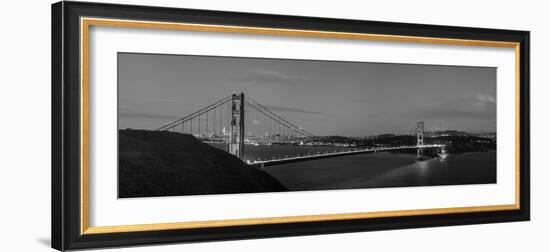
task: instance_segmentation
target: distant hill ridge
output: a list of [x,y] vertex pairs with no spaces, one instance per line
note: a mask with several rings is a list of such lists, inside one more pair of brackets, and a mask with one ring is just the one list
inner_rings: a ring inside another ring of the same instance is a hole
[[136,197],[212,194],[268,192],[287,191],[285,187],[269,174],[263,171],[248,165],[236,157],[224,151],[211,146],[200,141],[191,135],[164,131],[130,130],[119,130],[119,198]]

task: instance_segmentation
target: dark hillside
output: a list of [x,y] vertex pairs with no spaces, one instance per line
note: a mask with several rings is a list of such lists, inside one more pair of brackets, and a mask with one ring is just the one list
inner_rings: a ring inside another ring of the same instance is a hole
[[119,198],[133,197],[164,196],[209,194],[244,193],[286,191],[287,189],[268,173],[248,165],[236,157],[222,150],[213,147],[198,140],[192,135],[168,132],[137,130],[119,130]]

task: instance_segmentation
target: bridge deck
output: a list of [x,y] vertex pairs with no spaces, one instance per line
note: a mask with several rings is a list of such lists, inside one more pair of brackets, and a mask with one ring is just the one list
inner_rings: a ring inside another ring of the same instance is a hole
[[407,149],[430,148],[442,148],[445,146],[441,144],[431,144],[433,145],[409,146],[386,147],[380,148],[371,148],[338,152],[317,154],[304,156],[291,157],[279,159],[260,161],[249,162],[250,165],[261,168],[267,166],[277,165],[281,164],[297,162],[319,159],[325,158],[329,158],[342,156],[362,154],[369,153],[374,153],[382,151],[403,150]]

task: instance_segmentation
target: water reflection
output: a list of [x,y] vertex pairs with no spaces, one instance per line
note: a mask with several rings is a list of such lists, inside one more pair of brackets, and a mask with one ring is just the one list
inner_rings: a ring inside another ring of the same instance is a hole
[[492,152],[483,152],[485,153],[457,154],[450,155],[445,158],[440,157],[426,160],[417,160],[416,155],[387,153],[365,154],[306,161],[266,167],[266,171],[275,177],[291,190],[338,189],[387,187],[471,184],[496,183],[496,153]]
[[427,160],[418,160],[416,164],[418,168],[420,174],[418,174],[422,177],[425,177],[428,171],[427,170],[429,169],[428,162]]

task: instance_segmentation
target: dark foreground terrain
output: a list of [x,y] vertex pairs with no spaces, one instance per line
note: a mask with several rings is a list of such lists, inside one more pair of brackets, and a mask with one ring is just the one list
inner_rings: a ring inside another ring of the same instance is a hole
[[231,154],[201,142],[191,135],[169,132],[137,130],[119,130],[119,166],[118,171],[119,187],[119,198],[161,196],[240,193],[269,192],[287,191],[287,189],[273,177],[265,172],[250,166]]

